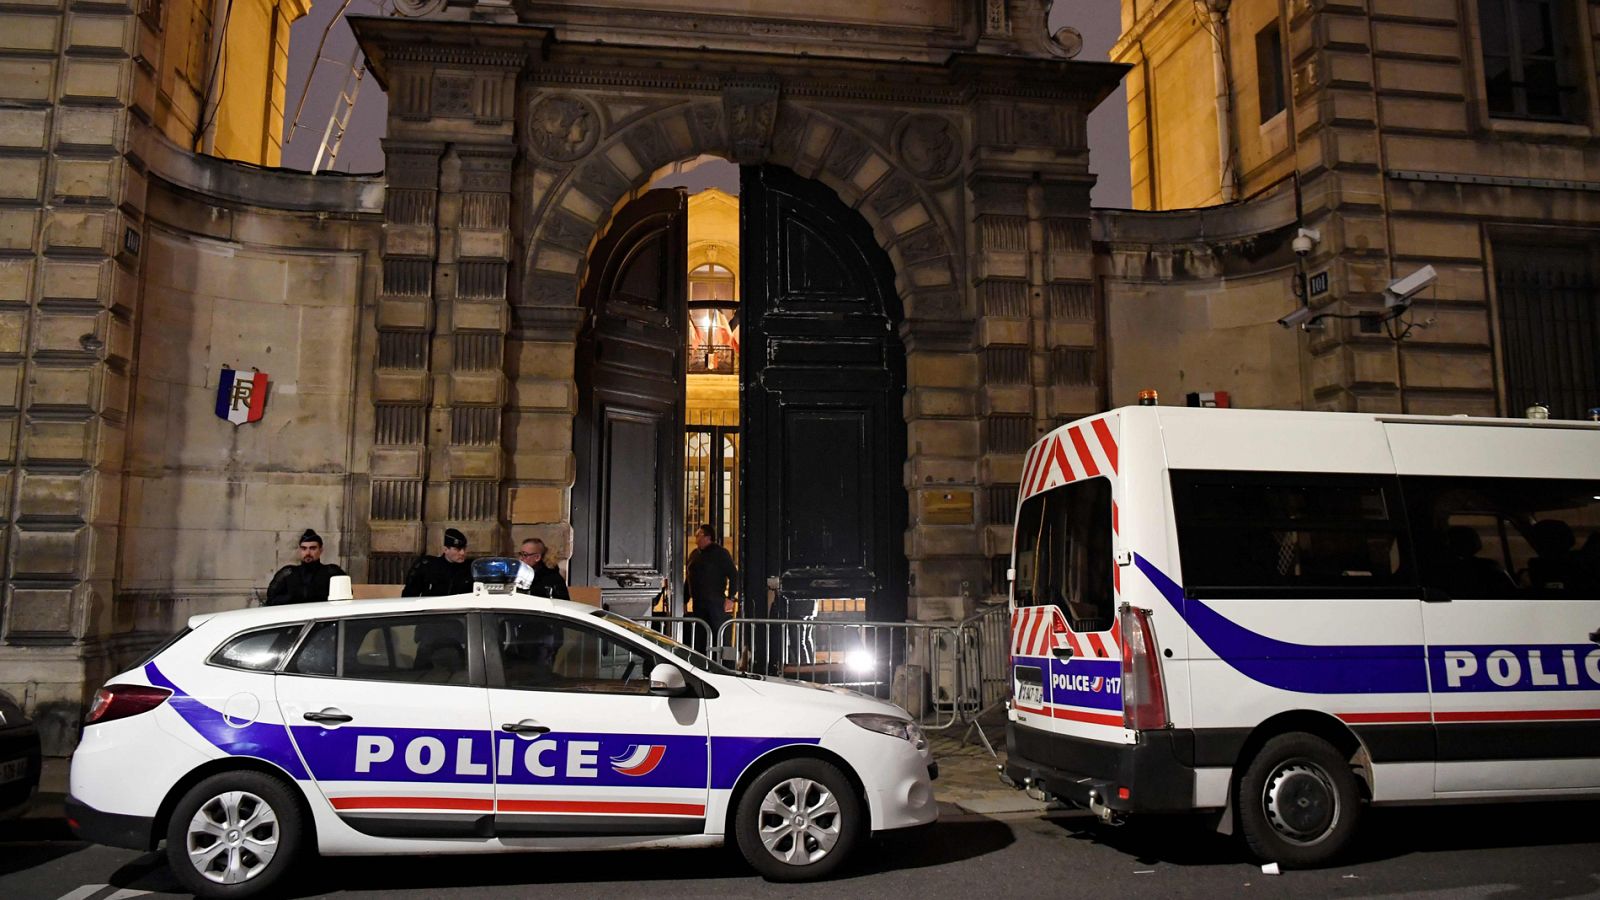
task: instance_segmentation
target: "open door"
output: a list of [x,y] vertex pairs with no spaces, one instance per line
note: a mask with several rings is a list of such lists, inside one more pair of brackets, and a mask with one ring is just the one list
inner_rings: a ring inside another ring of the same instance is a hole
[[574,438],[577,467],[573,501],[574,547],[570,571],[574,583],[601,586],[603,602],[624,616],[646,615],[664,580],[680,581],[683,551],[680,518],[683,453],[683,355],[686,300],[687,196],[679,190],[650,191],[620,210],[595,250],[580,298],[590,314],[577,347],[579,406]]

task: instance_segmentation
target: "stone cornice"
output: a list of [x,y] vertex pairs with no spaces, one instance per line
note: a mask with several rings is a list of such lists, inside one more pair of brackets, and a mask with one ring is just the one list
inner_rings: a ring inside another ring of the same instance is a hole
[[223,202],[274,210],[380,216],[384,203],[385,183],[383,174],[353,176],[333,173],[313,174],[291,170],[266,168],[197,154],[180,147],[155,130],[141,128],[132,151],[144,164],[148,174],[180,189]]
[[391,61],[412,60],[461,65],[520,67],[532,83],[574,87],[623,88],[717,95],[730,79],[758,77],[780,81],[784,97],[857,101],[956,105],[969,102],[974,95],[1078,102],[1094,105],[1114,91],[1127,68],[1121,64],[959,52],[940,62],[832,58],[757,51],[562,42],[549,29],[530,26],[351,17],[352,24],[377,78],[386,86]]

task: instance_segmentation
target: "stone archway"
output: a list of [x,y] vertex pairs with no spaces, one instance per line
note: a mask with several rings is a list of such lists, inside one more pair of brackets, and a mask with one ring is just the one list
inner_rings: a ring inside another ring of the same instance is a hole
[[[372,64],[391,93],[389,201],[384,249],[384,286],[375,316],[380,352],[420,340],[422,354],[389,353],[406,364],[405,379],[381,376],[373,401],[380,410],[401,400],[426,408],[422,440],[374,453],[372,547],[420,545],[449,522],[498,543],[508,527],[568,547],[573,470],[574,344],[584,314],[577,301],[590,254],[612,215],[664,165],[706,153],[743,165],[778,164],[825,186],[864,219],[892,266],[907,373],[903,483],[908,491],[906,545],[913,616],[956,615],[996,587],[1023,453],[1036,435],[1059,421],[1104,407],[1089,227],[1086,113],[1116,84],[1121,68],[1060,60],[1024,3],[1009,3],[985,24],[958,16],[933,47],[920,32],[811,24],[766,24],[809,52],[774,52],[770,43],[720,35],[705,46],[688,47],[676,31],[690,16],[620,13],[640,28],[630,44],[576,40],[589,24],[505,27],[489,22],[366,20],[356,25]],[[857,56],[822,49],[834,41],[872,44],[879,49]],[[498,368],[462,370],[474,350],[489,350]],[[887,49],[921,41],[917,54]]]

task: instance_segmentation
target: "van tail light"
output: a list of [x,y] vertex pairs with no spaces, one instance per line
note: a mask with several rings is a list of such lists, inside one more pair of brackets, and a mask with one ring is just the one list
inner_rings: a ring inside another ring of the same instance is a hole
[[143,713],[158,707],[171,695],[172,691],[162,688],[138,685],[107,685],[96,692],[85,720],[86,725],[115,720]]
[[1130,730],[1152,730],[1170,727],[1170,720],[1167,710],[1162,669],[1150,620],[1150,611],[1124,604],[1119,611],[1119,626],[1123,640],[1122,683],[1124,727]]

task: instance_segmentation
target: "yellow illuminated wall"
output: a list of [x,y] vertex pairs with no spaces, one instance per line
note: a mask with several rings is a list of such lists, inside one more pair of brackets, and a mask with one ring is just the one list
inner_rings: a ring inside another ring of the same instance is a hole
[[168,0],[145,14],[159,14],[162,26],[154,111],[155,125],[176,144],[228,159],[273,167],[281,163],[290,24],[309,11],[309,0]]
[[[1208,22],[1197,14],[1205,5],[1171,0],[1122,0],[1122,35],[1111,54],[1113,60],[1134,66],[1127,76],[1132,204],[1137,209],[1168,210],[1209,206],[1223,202],[1215,65],[1215,41]],[[1247,198],[1289,176],[1294,167],[1290,122],[1292,109],[1263,117],[1259,76],[1264,60],[1258,60],[1258,34],[1276,28],[1286,44],[1278,0],[1236,0],[1227,6],[1222,32],[1226,37],[1231,165],[1239,188],[1236,199]],[[1285,58],[1277,58],[1286,95],[1290,89]]]

